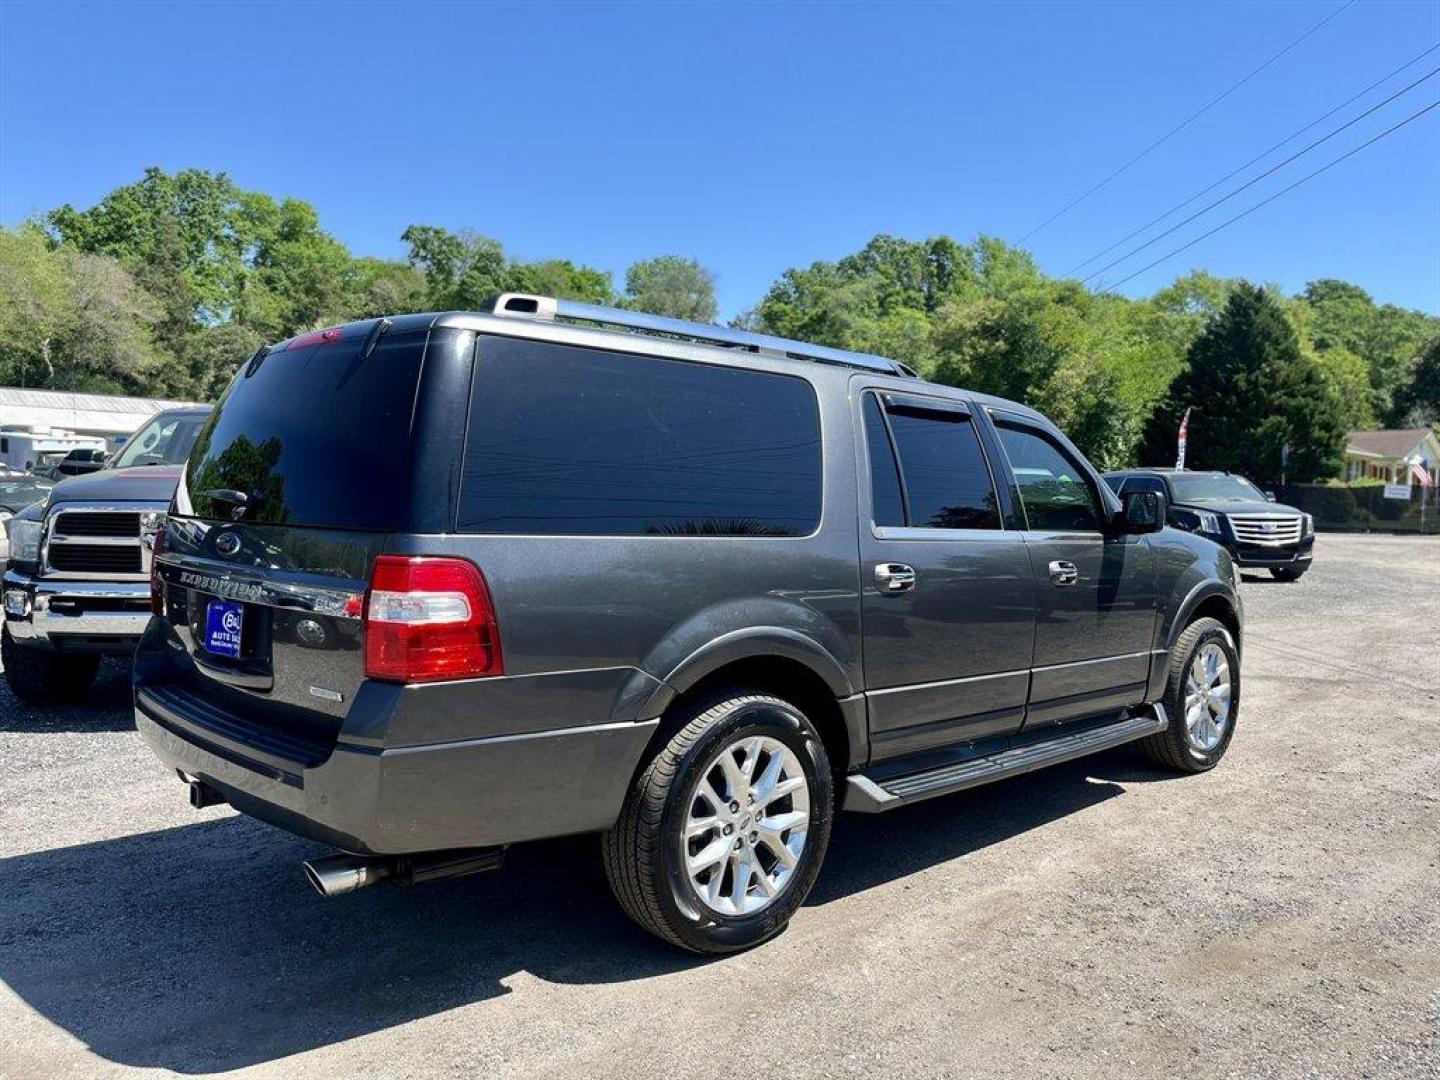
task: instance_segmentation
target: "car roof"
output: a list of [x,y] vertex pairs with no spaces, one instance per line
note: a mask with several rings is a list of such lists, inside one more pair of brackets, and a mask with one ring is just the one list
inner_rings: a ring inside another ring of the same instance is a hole
[[[1053,422],[1032,407],[958,386],[930,382],[913,374],[757,352],[716,342],[614,328],[595,323],[567,322],[495,314],[491,311],[453,310],[385,316],[391,333],[448,327],[501,336],[554,342],[593,348],[608,348],[678,359],[699,360],[761,370],[789,369],[797,373],[808,372],[816,383],[824,379],[847,379],[857,375],[882,381],[888,390],[921,394],[938,391],[962,395],[979,406],[1003,411],[1054,427]],[[371,329],[381,319],[375,318],[336,325],[341,332]],[[817,352],[844,353],[815,345]],[[875,357],[876,361],[892,362],[885,358]]]
[[1120,477],[1146,475],[1167,476],[1179,475],[1208,477],[1227,476],[1235,475],[1224,471],[1214,470],[1183,470],[1170,467],[1134,467],[1125,469],[1108,471],[1101,475],[1105,477]]

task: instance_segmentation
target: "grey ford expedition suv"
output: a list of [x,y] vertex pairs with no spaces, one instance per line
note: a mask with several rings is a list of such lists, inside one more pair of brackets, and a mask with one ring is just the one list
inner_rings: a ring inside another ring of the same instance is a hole
[[196,444],[155,547],[151,620],[138,649],[133,688],[139,731],[202,807],[220,802],[341,850],[305,867],[326,896],[387,880],[405,885],[494,867],[507,844],[598,831],[612,891],[636,922],[672,943],[705,953],[744,949],[781,931],[818,876],[836,809],[877,813],[1134,741],[1164,767],[1195,773],[1217,764],[1234,733],[1240,690],[1241,604],[1225,549],[1164,524],[1163,496],[1118,496],[1046,418],[1020,405],[926,382],[886,359],[550,298],[504,294],[482,311],[395,317],[320,331],[260,351],[242,367]]

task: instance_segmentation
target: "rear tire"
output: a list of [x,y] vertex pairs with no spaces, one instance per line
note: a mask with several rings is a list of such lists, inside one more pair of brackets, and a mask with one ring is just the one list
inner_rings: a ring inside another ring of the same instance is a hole
[[1274,567],[1270,569],[1272,575],[1277,581],[1291,582],[1298,581],[1305,573],[1308,567]]
[[1140,748],[1153,763],[1184,773],[1199,773],[1213,768],[1224,755],[1233,736],[1240,702],[1240,669],[1234,641],[1227,627],[1213,618],[1199,618],[1185,628],[1171,651],[1169,675],[1164,703],[1170,719],[1166,730],[1140,741]]
[[18,645],[6,626],[0,633],[0,660],[3,664],[5,677],[14,695],[30,704],[47,704],[78,699],[88,691],[97,678],[101,657],[97,654],[63,654],[44,648],[29,648]]
[[689,705],[678,718],[679,727],[636,776],[616,825],[602,837],[602,852],[607,878],[620,905],[639,926],[673,944],[699,953],[724,954],[753,947],[780,933],[811,891],[825,854],[833,815],[833,779],[823,743],[808,718],[796,707],[777,697],[728,691]]

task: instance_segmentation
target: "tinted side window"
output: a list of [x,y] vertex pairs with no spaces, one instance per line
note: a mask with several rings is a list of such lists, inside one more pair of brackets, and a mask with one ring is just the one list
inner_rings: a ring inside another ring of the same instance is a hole
[[1133,482],[1127,477],[1121,477],[1105,476],[1103,478],[1108,487],[1117,495],[1121,494],[1125,489],[1128,483]]
[[878,400],[874,394],[866,394],[864,412],[872,492],[872,517],[876,526],[902,526],[906,524],[904,506],[898,470],[890,440]]
[[1033,530],[1077,531],[1100,531],[1101,517],[1095,495],[1086,480],[1086,473],[1064,450],[1037,430],[1010,425],[1002,421],[997,423],[997,430],[1018,485],[1029,528]]
[[477,360],[457,518],[459,529],[476,532],[581,535],[801,536],[814,531],[821,515],[822,464],[818,404],[809,383],[793,376],[501,338],[483,338]]
[[899,455],[911,526],[956,529],[997,529],[1002,528],[992,481],[970,418],[962,413],[924,410],[892,405],[886,411]]

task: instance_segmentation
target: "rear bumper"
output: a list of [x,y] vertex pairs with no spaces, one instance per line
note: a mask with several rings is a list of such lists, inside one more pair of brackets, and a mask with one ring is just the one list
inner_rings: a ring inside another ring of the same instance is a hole
[[397,747],[378,745],[372,736],[406,705],[405,695],[416,688],[368,683],[360,689],[335,744],[319,746],[263,729],[244,717],[228,714],[166,683],[147,683],[146,639],[137,665],[134,698],[136,725],[143,739],[168,767],[215,787],[238,810],[298,834],[356,853],[395,855],[458,848],[501,846],[521,841],[601,830],[614,825],[634,770],[659,720],[609,723]]
[[133,652],[150,618],[149,582],[108,582],[43,579],[7,568],[3,578],[5,622],[12,639],[23,646],[62,650],[120,654]]

